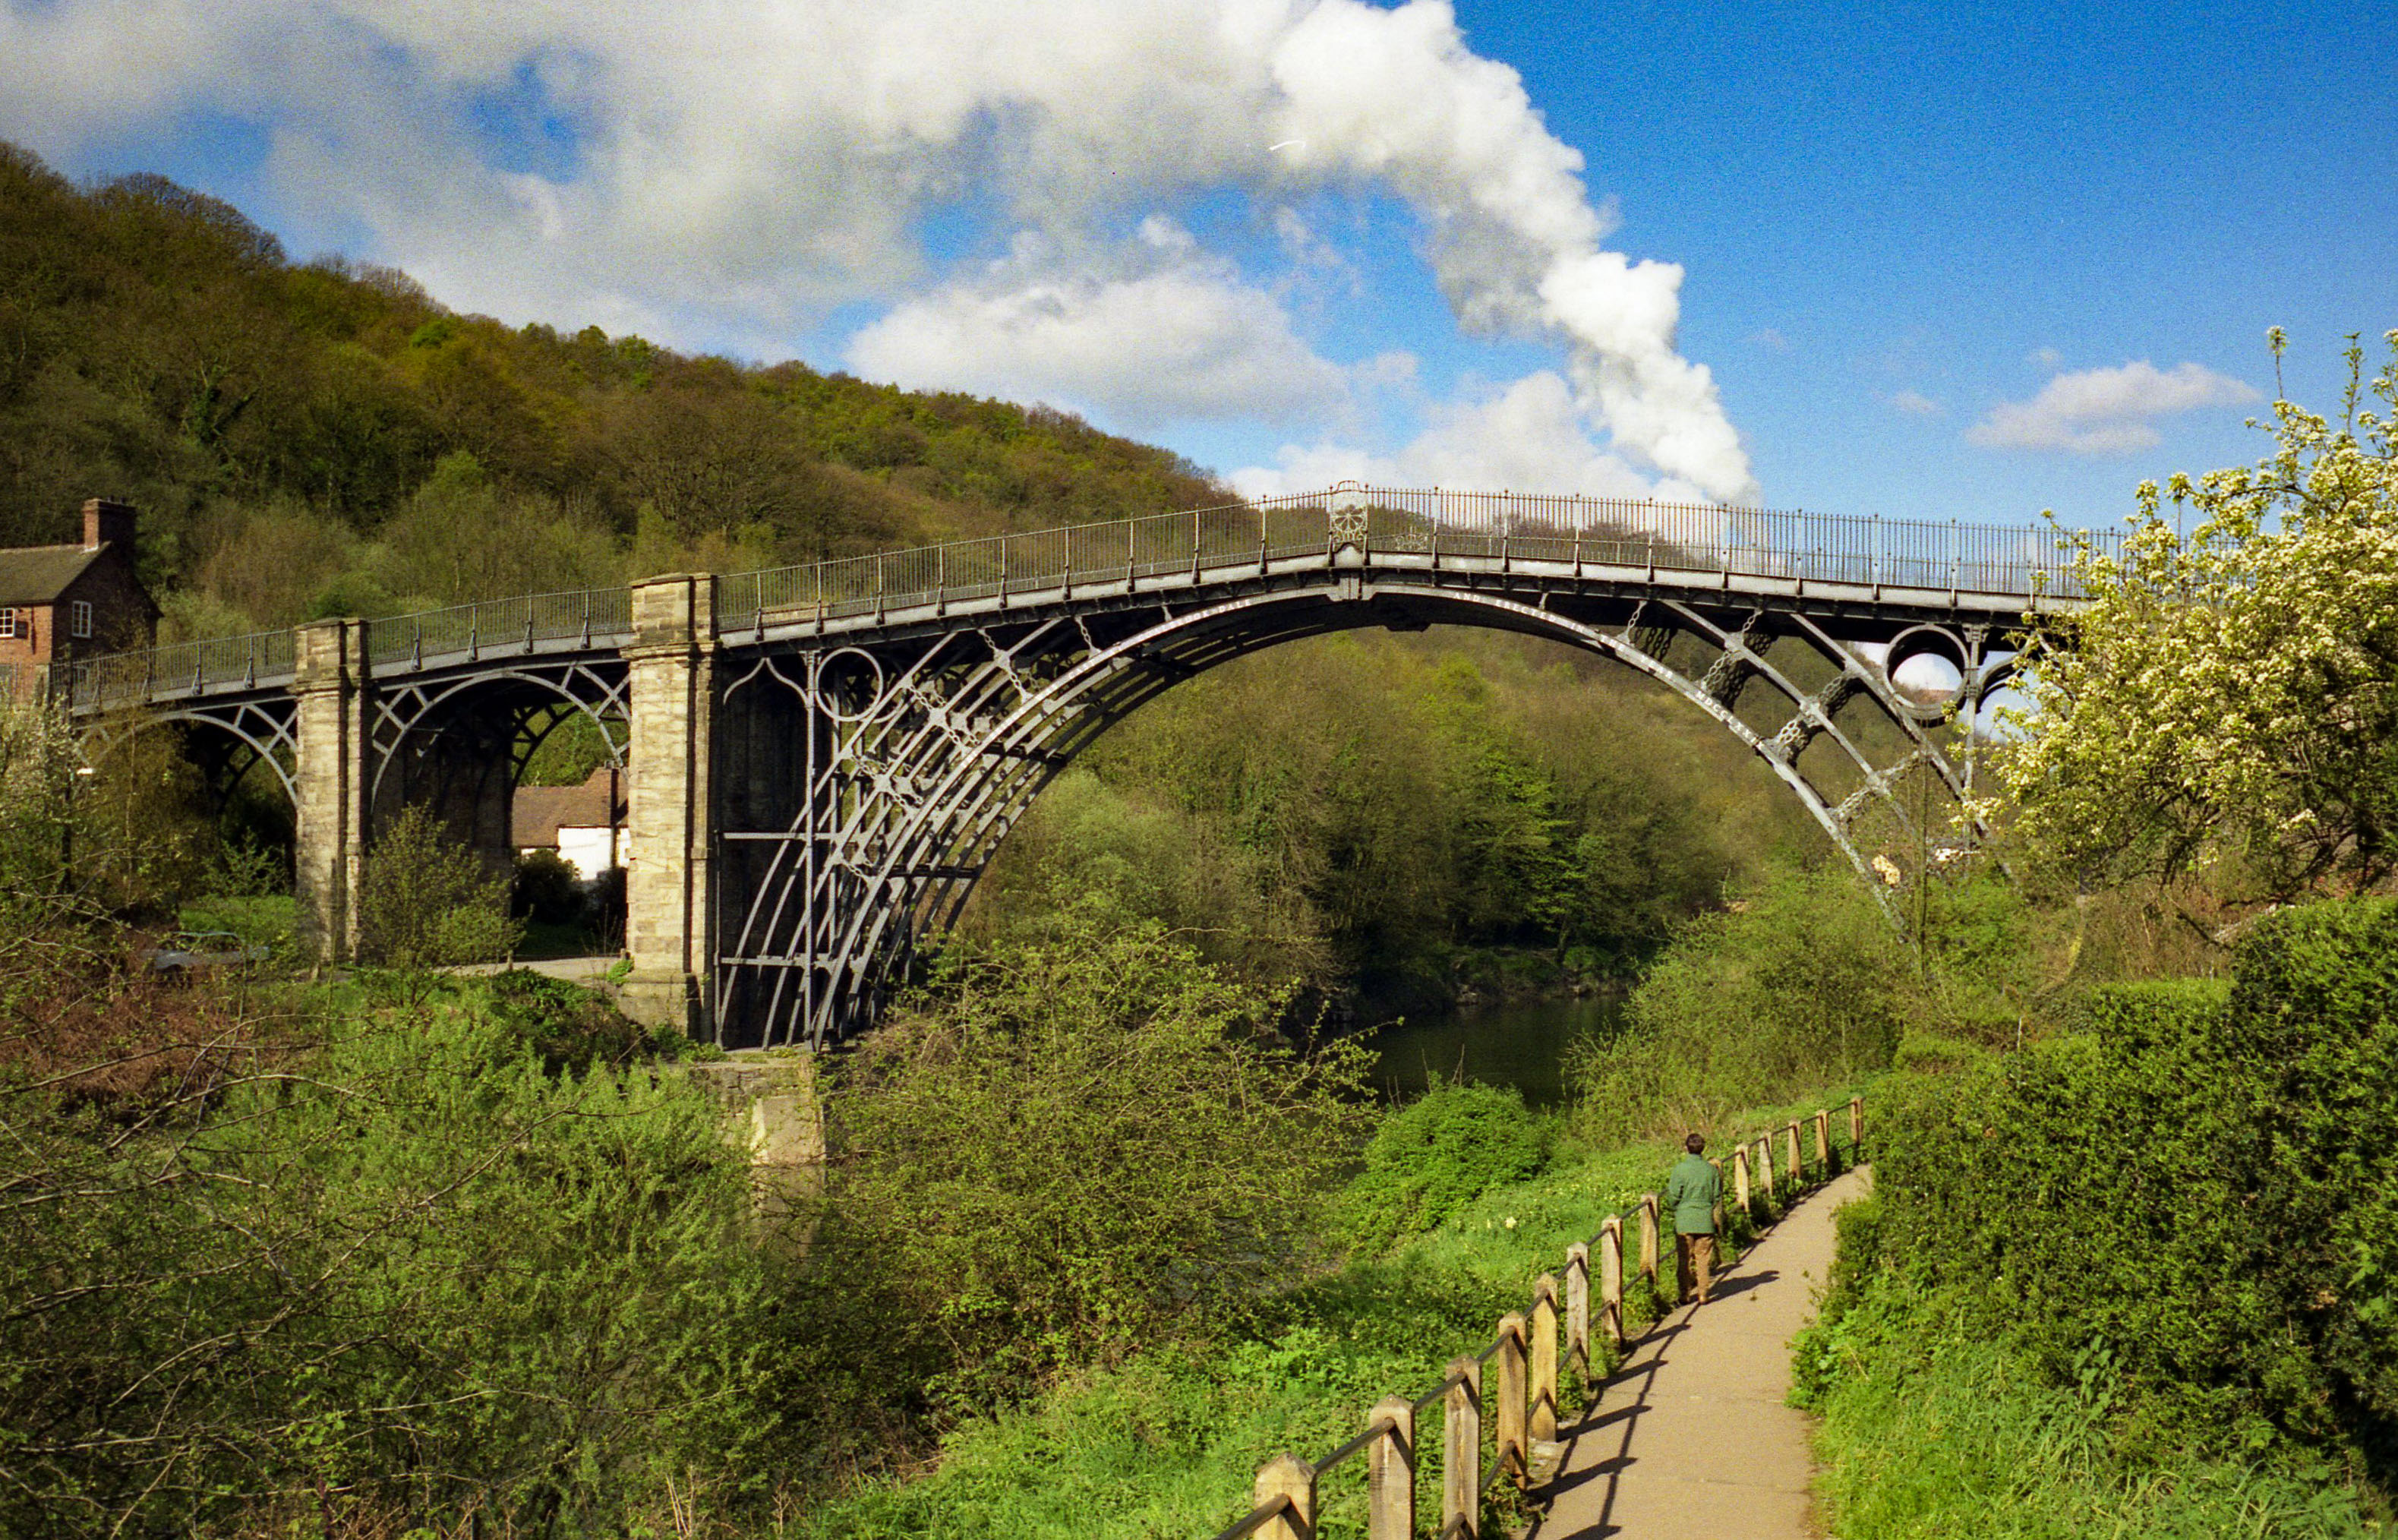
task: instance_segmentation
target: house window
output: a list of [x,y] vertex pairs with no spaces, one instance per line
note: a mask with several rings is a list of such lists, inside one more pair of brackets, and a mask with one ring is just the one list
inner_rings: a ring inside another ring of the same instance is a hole
[[92,604],[88,601],[73,601],[71,604],[71,617],[72,636],[78,639],[88,639],[92,634]]
[[19,620],[19,611],[13,608],[0,608],[0,639],[17,639],[25,634],[25,630],[20,630]]

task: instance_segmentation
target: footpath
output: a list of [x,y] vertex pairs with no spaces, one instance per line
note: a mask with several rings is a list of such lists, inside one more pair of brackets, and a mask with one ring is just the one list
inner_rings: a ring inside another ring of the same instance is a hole
[[1527,1534],[1529,1540],[1807,1540],[1820,1533],[1812,1521],[1810,1485],[1812,1470],[1807,1417],[1784,1404],[1789,1386],[1789,1341],[1812,1317],[1835,1251],[1834,1211],[1870,1189],[1870,1167],[1848,1171],[1800,1203],[1731,1268],[1717,1275],[1709,1305],[1679,1307],[1659,1321],[1632,1350],[1578,1424],[1560,1429],[1562,1454],[1548,1509]]

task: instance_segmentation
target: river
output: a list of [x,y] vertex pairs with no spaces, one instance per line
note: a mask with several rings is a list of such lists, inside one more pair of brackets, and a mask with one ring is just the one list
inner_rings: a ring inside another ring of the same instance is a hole
[[1367,1033],[1362,1040],[1376,1055],[1375,1084],[1387,1094],[1416,1096],[1432,1085],[1458,1078],[1518,1088],[1530,1106],[1556,1106],[1566,1100],[1562,1071],[1566,1047],[1580,1036],[1610,1034],[1623,1020],[1623,999],[1610,995],[1489,1005],[1411,1018]]

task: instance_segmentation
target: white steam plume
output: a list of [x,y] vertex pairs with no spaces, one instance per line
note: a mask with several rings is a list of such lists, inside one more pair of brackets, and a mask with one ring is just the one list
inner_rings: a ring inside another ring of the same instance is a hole
[[[1707,371],[1675,351],[1681,269],[1606,250],[1607,224],[1583,192],[1580,154],[1547,132],[1513,69],[1470,51],[1445,0],[1381,8],[1356,0],[703,0],[672,6],[619,0],[253,0],[233,7],[184,0],[0,0],[0,130],[56,157],[204,112],[263,126],[276,195],[330,227],[363,223],[378,250],[463,303],[507,313],[699,331],[766,351],[841,301],[916,301],[959,326],[985,314],[1057,349],[1063,332],[1026,325],[1039,295],[1109,293],[1144,282],[1129,225],[1191,189],[1242,186],[1265,198],[1384,185],[1424,218],[1442,290],[1468,329],[1555,337],[1568,348],[1574,411],[1656,472],[1729,500],[1754,497],[1749,466]],[[1056,270],[1028,275],[1018,264],[925,289],[920,221],[967,197],[1038,236]],[[1164,287],[1203,314],[1192,287],[1215,274],[1234,300],[1257,290],[1206,263],[1176,259]],[[1253,328],[1263,369],[1290,363],[1291,338],[1272,321]],[[1211,357],[1218,378],[1243,381],[1251,362]],[[1311,355],[1300,370],[1328,381],[1339,371]]]

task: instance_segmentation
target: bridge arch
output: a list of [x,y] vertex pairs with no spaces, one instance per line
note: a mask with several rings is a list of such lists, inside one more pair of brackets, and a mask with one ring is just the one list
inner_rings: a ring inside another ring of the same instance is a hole
[[[1978,633],[1924,625],[1910,647],[1952,650],[1964,665],[1952,701],[1919,702],[1893,685],[1886,670],[1807,615],[1649,598],[1610,625],[1505,590],[1368,582],[1336,567],[1311,580],[1147,614],[1111,627],[1105,615],[1058,615],[1009,637],[964,627],[899,647],[857,643],[801,655],[761,653],[728,667],[722,694],[728,709],[771,696],[809,744],[809,787],[787,830],[735,830],[721,879],[717,1013],[729,1040],[800,1038],[820,1044],[869,1020],[922,941],[948,930],[997,849],[1044,789],[1107,727],[1179,682],[1222,663],[1308,636],[1374,627],[1416,631],[1436,622],[1502,629],[1562,643],[1635,669],[1681,697],[1763,759],[1885,903],[1889,888],[1855,832],[1868,804],[1920,849],[1939,839],[1893,793],[1903,777],[1920,770],[1961,801],[1967,779],[1935,736],[1957,704],[1977,705],[2001,679]],[[1885,727],[1882,744],[1867,740],[1852,719],[1859,709]]]

